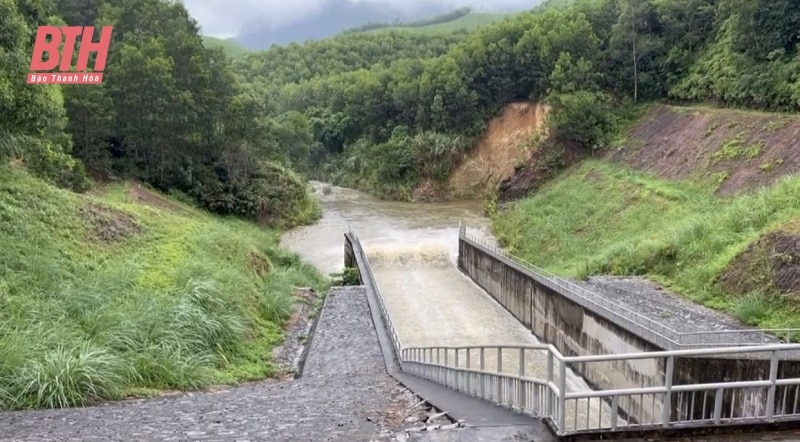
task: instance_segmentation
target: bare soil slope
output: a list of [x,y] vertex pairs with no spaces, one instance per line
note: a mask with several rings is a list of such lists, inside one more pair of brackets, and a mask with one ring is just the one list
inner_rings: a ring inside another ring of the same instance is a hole
[[731,294],[761,294],[778,293],[789,296],[792,301],[800,300],[800,219],[763,236],[759,240],[752,243],[748,248],[729,263],[722,275],[718,278],[718,282]]
[[490,121],[484,134],[479,138],[471,151],[461,160],[460,164],[448,181],[448,193],[451,198],[457,199],[481,196],[488,190],[495,188],[499,182],[513,175],[517,166],[528,160],[535,145],[535,138],[542,127],[550,107],[530,102],[520,102],[507,105],[498,116]]
[[[696,107],[655,106],[630,130],[622,148],[609,153],[608,159],[636,169],[647,171],[668,179],[702,179],[718,186],[716,191],[719,196],[729,196],[753,191],[773,185],[783,177],[800,173],[800,116],[770,113]],[[779,293],[795,297],[800,295],[800,267],[797,263],[800,256],[800,219],[762,236],[728,264],[717,281],[729,293],[734,295]]]
[[631,130],[622,148],[609,154],[610,160],[669,179],[712,178],[719,184],[717,192],[721,195],[728,195],[772,185],[781,177],[800,172],[800,116],[693,107],[654,106]]

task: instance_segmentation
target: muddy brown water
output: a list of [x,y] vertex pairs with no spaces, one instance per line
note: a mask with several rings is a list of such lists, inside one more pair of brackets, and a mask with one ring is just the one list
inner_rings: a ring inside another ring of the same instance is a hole
[[[403,347],[503,345],[535,345],[540,343],[535,336],[466,276],[457,270],[458,230],[461,222],[473,233],[492,241],[489,220],[482,215],[482,203],[478,201],[435,203],[411,203],[382,201],[354,190],[313,182],[315,193],[323,205],[323,217],[318,223],[287,232],[282,239],[284,246],[298,253],[326,274],[341,272],[344,258],[344,234],[351,228],[359,237],[373,267],[373,272],[401,341]],[[599,418],[607,425],[611,409],[595,399],[590,405],[583,401],[568,407],[578,409],[578,423],[597,425]],[[546,378],[546,360],[543,352],[527,351],[525,358],[525,376],[542,379]],[[513,374],[519,374],[519,352],[503,352],[501,371]],[[568,392],[591,389],[582,378],[568,370],[566,382]],[[486,351],[484,369],[497,371],[497,351]],[[476,354],[471,357],[475,369],[479,359]],[[466,358],[462,352],[462,366]]]
[[[482,214],[482,202],[468,201],[424,204],[381,201],[361,192],[314,182],[315,193],[323,205],[323,217],[318,223],[288,232],[282,238],[283,245],[298,253],[326,274],[342,271],[344,256],[344,234],[350,227],[357,233],[368,254],[374,273],[403,346],[445,346],[507,344],[540,344],[536,337],[456,268],[459,222],[467,226],[472,234],[477,234],[492,242],[490,223]],[[758,434],[737,434],[708,437],[692,437],[669,439],[679,441],[800,441],[799,432],[769,432]],[[584,402],[577,405],[579,426],[588,419],[595,426],[601,413],[604,426],[609,420],[609,408],[596,402],[590,403],[588,411]],[[546,362],[541,354],[537,357],[530,352],[526,355],[525,374],[531,377],[544,378]],[[588,386],[582,378],[568,370],[567,387],[568,391],[589,390]],[[504,372],[515,373],[518,369],[517,355],[504,354],[502,368]],[[496,359],[491,351],[486,353],[486,368],[496,367]],[[649,437],[630,440],[654,440]],[[573,407],[567,415],[572,418]]]

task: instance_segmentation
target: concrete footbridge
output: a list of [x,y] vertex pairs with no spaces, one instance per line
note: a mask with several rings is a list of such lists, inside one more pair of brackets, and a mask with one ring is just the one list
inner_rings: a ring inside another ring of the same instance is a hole
[[[798,330],[755,330],[725,320],[710,310],[684,305],[682,300],[641,287],[644,282],[627,279],[580,282],[560,278],[501,251],[489,239],[462,226],[457,230],[457,256],[450,245],[435,241],[402,242],[377,239],[363,242],[353,229],[344,235],[345,267],[355,268],[365,289],[389,373],[440,408],[472,420],[490,420],[543,427],[554,438],[628,437],[645,433],[672,434],[781,428],[800,424],[800,344],[787,343]],[[650,309],[683,314],[677,322],[661,321]],[[446,388],[450,393],[430,389],[431,384]]]

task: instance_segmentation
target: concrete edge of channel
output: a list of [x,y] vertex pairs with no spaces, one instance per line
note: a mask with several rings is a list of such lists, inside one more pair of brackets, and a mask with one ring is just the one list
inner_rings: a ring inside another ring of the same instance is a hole
[[377,335],[388,374],[401,384],[455,421],[462,421],[466,427],[515,427],[524,432],[535,435],[537,441],[552,440],[558,440],[543,420],[524,415],[486,401],[443,386],[413,375],[403,372],[387,329],[375,292],[369,286],[363,286],[372,318],[372,322]]
[[305,374],[305,364],[309,354],[316,333],[317,327],[326,308],[329,299],[337,287],[330,287],[323,296],[322,304],[316,313],[316,316],[311,321],[310,327],[307,329],[306,338],[303,349],[295,366],[295,372],[293,378],[298,379]]

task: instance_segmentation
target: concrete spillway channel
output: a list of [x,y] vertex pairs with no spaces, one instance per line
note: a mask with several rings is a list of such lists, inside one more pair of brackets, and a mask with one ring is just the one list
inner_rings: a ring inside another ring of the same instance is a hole
[[[481,201],[420,204],[382,201],[357,191],[315,182],[316,195],[323,205],[323,218],[314,225],[301,227],[283,236],[282,243],[298,253],[325,273],[334,273],[342,270],[344,233],[351,229],[357,234],[368,255],[394,324],[398,327],[403,346],[470,345],[505,345],[538,344],[536,337],[456,268],[459,224],[463,222],[474,231],[489,232],[491,222],[482,215]],[[526,376],[545,378],[546,364],[543,357],[526,357]],[[597,422],[601,411],[604,423],[610,415],[608,408],[593,400],[583,415]],[[568,370],[567,388],[573,391],[589,388],[583,380]],[[509,354],[504,357],[503,370],[518,370],[517,357]],[[496,355],[487,354],[485,364],[489,367],[496,367]],[[585,401],[577,407],[586,410]]]
[[[522,345],[536,345],[540,343],[535,336],[493,299],[455,267],[455,251],[445,243],[427,242],[416,245],[404,245],[397,243],[364,243],[374,275],[385,301],[387,309],[404,347]],[[568,403],[567,415],[578,419],[566,423],[568,428],[595,428],[599,425],[610,426],[611,407],[599,399],[585,400]],[[498,365],[498,351],[484,352],[484,370],[520,375],[520,355],[518,351],[505,351],[501,353],[502,362]],[[526,377],[547,379],[547,358],[543,351],[525,350],[523,372]],[[583,379],[568,369],[566,380],[567,391],[572,392],[592,389]],[[471,368],[478,368],[478,350],[473,350],[471,356]],[[462,351],[459,366],[466,367],[466,353]],[[456,360],[454,351],[448,355],[451,362]],[[624,425],[624,421],[618,417],[618,425]]]

